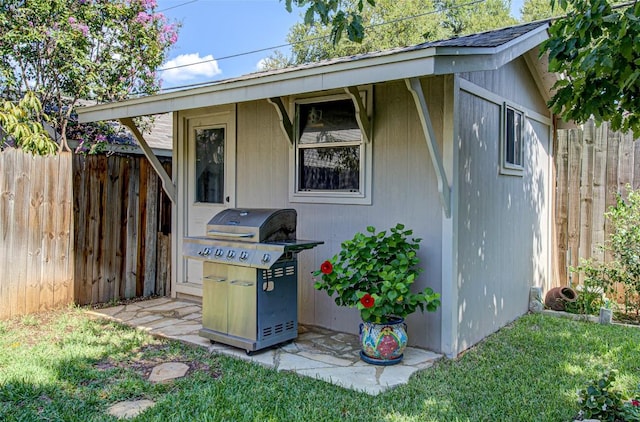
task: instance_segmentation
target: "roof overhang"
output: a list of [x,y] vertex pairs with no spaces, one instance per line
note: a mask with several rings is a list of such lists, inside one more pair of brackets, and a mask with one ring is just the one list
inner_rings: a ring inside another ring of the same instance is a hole
[[332,60],[286,69],[251,74],[205,86],[138,98],[126,101],[78,108],[79,122],[110,120],[171,112],[176,111],[307,93],[419,77],[496,69],[531,50],[548,38],[548,24],[544,24],[498,47],[410,47]]

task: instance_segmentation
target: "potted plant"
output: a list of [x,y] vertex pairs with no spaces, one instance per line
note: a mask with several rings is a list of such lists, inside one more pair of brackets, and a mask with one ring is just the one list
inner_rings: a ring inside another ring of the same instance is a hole
[[361,357],[365,362],[383,365],[399,363],[402,359],[407,340],[405,317],[418,309],[434,312],[440,304],[440,295],[429,288],[414,293],[410,289],[422,269],[418,267],[419,261],[417,253],[421,239],[411,238],[413,230],[405,230],[404,225],[398,224],[389,231],[376,232],[374,227],[367,227],[367,234],[356,233],[352,239],[343,242],[339,253],[323,263],[320,269],[314,272],[316,289],[325,291],[331,296],[335,295],[336,305],[358,308],[363,322],[360,326]]

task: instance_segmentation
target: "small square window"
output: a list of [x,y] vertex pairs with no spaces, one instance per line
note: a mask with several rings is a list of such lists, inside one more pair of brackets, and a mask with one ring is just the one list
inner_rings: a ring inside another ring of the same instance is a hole
[[504,105],[504,111],[502,135],[501,160],[501,173],[506,174],[521,175],[524,169],[524,133],[523,129],[524,125],[524,113],[510,106]]

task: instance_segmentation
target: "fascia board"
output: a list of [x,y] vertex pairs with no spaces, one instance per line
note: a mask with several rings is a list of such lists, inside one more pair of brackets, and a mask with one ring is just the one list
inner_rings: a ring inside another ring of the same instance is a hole
[[433,55],[436,50],[432,48],[335,64],[318,66],[270,75],[239,80],[186,90],[150,96],[119,102],[79,108],[78,113],[80,122],[98,121],[140,116],[224,104],[333,89],[399,79],[412,76],[425,76],[433,73]]

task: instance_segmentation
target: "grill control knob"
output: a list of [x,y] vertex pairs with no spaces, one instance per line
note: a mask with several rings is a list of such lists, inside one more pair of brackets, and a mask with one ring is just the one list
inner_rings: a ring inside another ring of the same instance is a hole
[[242,251],[240,254],[239,259],[242,261],[244,261],[248,259],[248,253],[246,251]]
[[220,257],[222,256],[224,251],[222,249],[218,248],[217,248],[214,254],[216,257]]
[[271,259],[271,256],[267,253],[265,253],[262,257],[261,261],[264,263],[268,263]]
[[227,254],[227,258],[230,259],[234,258],[236,253],[234,252],[236,251],[230,250],[229,250]]

